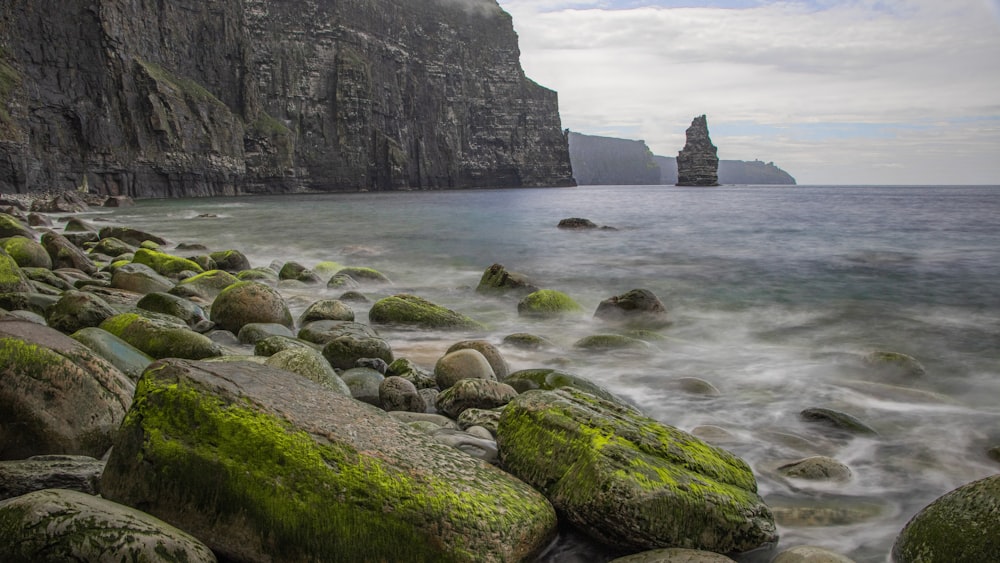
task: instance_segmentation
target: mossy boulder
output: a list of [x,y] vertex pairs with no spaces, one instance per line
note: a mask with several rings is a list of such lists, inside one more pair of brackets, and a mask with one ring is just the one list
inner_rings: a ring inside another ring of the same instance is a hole
[[896,563],[967,563],[995,561],[1000,553],[1000,475],[995,475],[962,486],[937,499],[914,516],[898,536],[892,549],[892,557]]
[[116,238],[110,237],[99,241],[91,250],[92,253],[96,253],[112,257],[117,257],[129,254],[134,254],[138,248]]
[[259,267],[241,271],[235,275],[239,281],[256,281],[270,285],[276,285],[278,282],[278,273],[274,270],[268,267]]
[[364,284],[379,285],[392,284],[391,280],[381,272],[375,269],[367,267],[346,267],[338,271],[336,275],[343,275],[348,276],[358,282]]
[[427,410],[427,405],[414,383],[400,376],[388,376],[381,381],[378,390],[380,405],[385,411],[400,411],[422,413]]
[[20,268],[40,268],[51,269],[53,265],[51,258],[44,246],[35,240],[18,236],[3,240],[2,247],[7,253],[17,264]]
[[319,352],[322,348],[308,341],[296,338],[278,335],[272,335],[256,342],[254,346],[254,355],[259,356],[270,356],[283,350],[294,348],[309,348]]
[[132,380],[137,380],[145,369],[154,361],[152,357],[112,334],[97,327],[87,327],[74,332],[71,337],[91,349],[94,353],[108,361],[116,367]]
[[147,265],[154,269],[157,273],[169,277],[176,277],[183,272],[193,272],[196,274],[205,272],[199,264],[191,260],[159,251],[141,248],[134,253],[133,262]]
[[289,261],[283,265],[278,274],[280,280],[293,280],[308,284],[319,284],[323,281],[316,273],[297,262],[293,261]]
[[594,317],[609,322],[621,323],[636,327],[655,328],[666,326],[669,322],[666,308],[660,299],[650,291],[645,289],[633,289],[623,294],[609,298],[601,302],[595,312]]
[[77,269],[89,275],[95,274],[99,269],[85,252],[68,240],[65,236],[49,231],[41,235],[41,242],[52,260],[53,268],[72,268]]
[[444,390],[464,379],[484,379],[495,380],[496,376],[489,362],[482,353],[474,349],[461,349],[446,354],[436,362],[434,372],[436,382],[439,389]]
[[418,390],[437,387],[437,383],[434,375],[419,367],[407,358],[398,358],[388,365],[386,376],[399,376],[413,383]]
[[0,238],[11,237],[20,237],[33,239],[35,235],[33,230],[16,218],[6,213],[0,213]]
[[521,370],[513,373],[502,381],[522,393],[536,389],[549,391],[564,388],[570,388],[582,391],[608,401],[616,403],[627,408],[636,408],[623,399],[602,386],[583,377],[559,370],[547,368]]
[[107,226],[99,229],[99,235],[101,239],[116,238],[130,245],[137,247],[148,241],[159,245],[163,245],[167,244],[167,240],[161,237],[134,228],[123,226]]
[[292,372],[309,379],[344,396],[351,396],[351,390],[337,374],[319,351],[306,347],[293,347],[276,353],[268,357],[264,363],[269,366]]
[[839,482],[848,481],[851,477],[851,472],[848,466],[832,458],[824,456],[813,456],[783,465],[778,468],[779,473],[787,477],[818,481],[835,481]]
[[507,377],[510,373],[510,367],[502,353],[496,346],[485,340],[464,340],[454,344],[447,349],[446,353],[449,353],[464,349],[472,349],[481,353],[486,359],[490,365],[496,378],[501,380]]
[[67,334],[73,333],[83,328],[99,326],[103,321],[119,313],[118,311],[97,295],[79,291],[71,290],[63,293],[56,303],[46,311],[46,320],[49,326]]
[[[652,550],[613,559],[608,563],[736,563],[733,559],[721,554],[705,551],[680,548],[663,548],[665,549]],[[833,563],[816,561],[815,563]]]
[[187,533],[143,512],[83,492],[55,489],[48,489],[0,502],[0,560],[11,563],[26,562],[87,561],[130,561],[154,563],[213,563],[217,560],[209,548]]
[[178,282],[175,287],[169,290],[171,294],[186,298],[195,297],[208,300],[213,300],[226,288],[240,281],[237,277],[223,270],[209,270]]
[[242,344],[247,344],[254,345],[261,340],[274,336],[281,336],[290,338],[294,338],[294,334],[289,328],[284,325],[276,323],[250,323],[243,326],[237,335],[238,341]]
[[757,493],[757,483],[749,466],[731,453],[708,444],[687,433],[581,391],[565,388],[554,391],[532,391],[519,395],[504,408],[497,431],[502,467],[543,492],[566,519],[592,537],[619,548],[643,550],[680,546],[717,552],[746,551],[778,539],[772,514]]
[[119,267],[114,271],[111,281],[111,287],[141,294],[145,294],[153,292],[165,292],[171,289],[175,284],[171,280],[159,274],[150,267],[143,264],[129,263]]
[[134,313],[125,313],[108,318],[99,327],[123,340],[148,355],[157,359],[169,357],[192,359],[202,359],[223,355],[221,347],[206,336],[191,330],[179,320],[175,322],[152,318]]
[[346,321],[320,320],[303,325],[298,332],[298,338],[322,346],[341,336],[349,335],[365,337],[379,338],[379,332],[367,324]]
[[325,299],[313,303],[303,312],[299,319],[299,324],[303,325],[310,322],[320,320],[351,321],[355,321],[355,316],[354,312],[347,304],[340,300],[336,299]]
[[218,269],[234,274],[250,269],[251,265],[246,256],[241,251],[231,249],[208,254],[215,262]]
[[356,366],[358,360],[368,358],[375,358],[383,360],[388,364],[394,362],[394,356],[390,345],[382,338],[359,334],[351,334],[347,333],[332,339],[324,345],[322,353],[333,368],[340,369],[349,369]]
[[291,328],[295,325],[287,305],[281,295],[271,287],[257,282],[239,282],[228,287],[220,293],[213,303],[210,314],[211,319],[220,328],[237,334],[244,325],[251,323],[276,323]]
[[147,294],[140,299],[136,306],[140,309],[172,316],[185,323],[188,327],[196,332],[202,333],[206,332],[214,327],[214,323],[210,321],[202,307],[191,301],[168,293],[158,292],[153,292]]
[[438,411],[456,420],[466,409],[474,408],[481,409],[491,409],[503,406],[507,404],[518,395],[517,391],[508,385],[495,380],[485,379],[462,379],[440,393],[437,397],[435,405]]
[[568,314],[582,312],[582,308],[578,303],[566,294],[558,290],[544,289],[532,293],[524,297],[518,304],[517,308],[519,315],[523,316],[541,318],[553,318]]
[[518,293],[531,293],[539,290],[540,288],[533,284],[527,277],[522,274],[510,272],[501,264],[492,264],[484,273],[476,289],[477,293],[490,294],[505,293],[509,292]]
[[361,287],[361,285],[357,280],[346,274],[337,273],[330,277],[327,283],[327,287],[331,289],[338,289],[342,290],[357,289]]
[[46,311],[58,300],[58,296],[32,292],[28,293],[22,292],[14,293],[0,293],[0,308],[10,311],[15,311],[19,310],[28,311],[40,315],[44,317]]
[[573,344],[574,348],[591,352],[603,352],[633,350],[634,351],[646,351],[650,350],[650,345],[645,341],[618,334],[599,334],[584,337],[580,339]]
[[503,342],[504,345],[526,350],[538,350],[546,348],[550,348],[554,346],[552,342],[545,338],[540,336],[528,333],[514,333],[504,337]]
[[482,324],[466,316],[417,296],[406,294],[400,294],[378,300],[369,311],[369,319],[372,324],[400,326],[425,329],[450,330],[481,330],[485,328]]
[[550,541],[557,523],[551,505],[533,489],[497,468],[439,444],[382,411],[343,396],[287,371],[246,363],[206,363],[170,359],[154,363],[139,382],[134,403],[119,434],[101,482],[105,497],[144,509],[205,539],[221,559],[247,561],[517,561],[526,559]]
[[100,457],[105,453],[132,400],[134,385],[122,372],[82,344],[51,328],[21,320],[0,320],[0,459],[22,459],[36,455],[53,454],[75,454]]
[[0,293],[24,293],[32,291],[33,287],[27,277],[21,270],[16,261],[5,251],[0,248]]

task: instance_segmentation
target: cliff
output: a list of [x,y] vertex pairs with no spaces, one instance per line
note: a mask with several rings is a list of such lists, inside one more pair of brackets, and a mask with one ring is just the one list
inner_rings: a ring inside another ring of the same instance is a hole
[[712,143],[709,135],[706,115],[694,118],[691,125],[686,131],[686,144],[677,156],[678,186],[718,186],[718,172],[719,160],[717,154],[717,149]]
[[568,135],[570,156],[574,178],[581,185],[646,185],[659,183],[661,173],[652,153],[645,142],[605,137],[585,135],[570,131]]
[[[570,157],[575,178],[580,185],[675,185],[678,179],[676,158],[654,155],[643,141],[628,140],[569,132]],[[719,160],[718,182],[722,184],[794,185],[796,181],[792,176],[771,162],[731,160]]]
[[524,77],[510,16],[492,0],[186,0],[7,0],[0,9],[0,192],[15,193],[86,188],[96,193],[142,197],[196,196],[315,189],[327,191],[572,185],[567,141],[561,129],[556,94]]

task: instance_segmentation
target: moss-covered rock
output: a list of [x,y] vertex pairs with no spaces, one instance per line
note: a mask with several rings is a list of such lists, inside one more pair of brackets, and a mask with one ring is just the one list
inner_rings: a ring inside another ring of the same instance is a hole
[[159,251],[141,248],[135,252],[133,259],[134,263],[144,264],[151,267],[159,274],[169,277],[176,277],[182,272],[193,272],[196,274],[205,272],[201,266],[195,262],[191,260]]
[[213,303],[210,314],[212,320],[218,327],[237,334],[244,325],[251,323],[278,323],[290,328],[294,326],[293,319],[286,303],[278,292],[269,286],[255,282],[239,282],[228,287],[220,293]]
[[51,328],[20,320],[0,321],[0,435],[0,459],[18,459],[47,454],[76,454],[101,457],[110,445],[112,433],[116,432],[132,399],[134,384],[115,367],[82,344]]
[[518,395],[517,391],[510,386],[495,380],[485,379],[462,379],[441,392],[437,397],[435,405],[438,411],[456,419],[467,409],[473,408],[482,409],[491,409],[503,406],[507,404]]
[[322,281],[316,273],[297,262],[293,261],[289,261],[283,265],[278,274],[280,280],[292,280],[301,282],[309,285],[322,283]]
[[16,262],[6,251],[0,249],[0,293],[24,293],[32,291],[33,287],[30,282]]
[[266,267],[261,267],[257,268],[253,268],[241,271],[236,275],[238,281],[256,281],[270,285],[275,285],[279,282],[277,272],[270,268]]
[[528,333],[515,333],[504,337],[503,342],[504,345],[526,350],[538,350],[553,347],[553,343],[544,337]]
[[540,289],[530,281],[527,277],[522,274],[508,271],[503,265],[498,264],[494,264],[486,269],[476,289],[477,293],[491,294],[512,292],[515,293],[532,293]]
[[6,213],[0,213],[0,238],[13,237],[21,237],[29,239],[33,239],[35,235],[33,230],[16,218]]
[[72,284],[62,277],[47,268],[33,267],[21,267],[21,271],[33,282],[39,282],[63,291],[75,288]]
[[416,296],[407,294],[400,294],[378,300],[369,311],[369,321],[374,324],[401,326],[426,329],[451,330],[481,330],[485,328],[482,324],[466,316]]
[[114,237],[110,237],[99,241],[91,250],[92,253],[96,253],[112,257],[117,257],[129,254],[134,254],[137,248],[124,242]]
[[400,411],[422,413],[427,410],[427,406],[414,383],[400,376],[387,376],[380,382],[378,393],[381,408],[389,412]]
[[127,313],[111,317],[101,323],[100,328],[114,335],[152,357],[157,359],[169,357],[192,359],[201,359],[223,355],[221,347],[206,336],[192,331],[178,319],[175,323],[162,320],[157,320],[135,313]]
[[381,411],[335,393],[290,372],[252,364],[215,364],[167,360],[153,364],[140,381],[135,401],[116,442],[102,480],[104,496],[131,505],[138,505],[168,521],[181,522],[196,536],[204,538],[222,559],[247,561],[515,561],[525,559],[548,543],[556,523],[553,509],[536,491],[500,470],[429,439]]
[[518,314],[524,316],[542,318],[552,318],[567,314],[582,312],[582,308],[578,303],[566,294],[558,290],[544,289],[532,293],[523,298],[518,304]]
[[398,358],[388,365],[386,376],[399,376],[413,383],[417,389],[433,388],[437,386],[436,380],[434,375],[419,367],[410,360],[406,358]]
[[139,294],[145,294],[153,292],[166,292],[175,285],[171,280],[159,274],[150,267],[143,264],[129,263],[119,267],[114,271],[111,281],[111,287],[128,291]]
[[347,267],[338,271],[336,275],[343,275],[348,276],[360,283],[365,284],[383,285],[392,283],[390,279],[381,272],[375,269],[366,267]]
[[65,236],[50,231],[41,235],[41,243],[45,248],[52,260],[53,268],[72,268],[77,269],[89,275],[95,274],[98,270],[97,266],[87,255],[84,251],[68,240]]
[[188,327],[196,332],[203,333],[213,328],[214,324],[208,318],[203,309],[192,301],[168,293],[158,292],[147,293],[136,305],[140,309],[172,316],[185,323]]
[[346,274],[337,273],[330,277],[327,283],[327,287],[331,289],[338,289],[343,290],[356,289],[361,287],[361,285],[357,280]]
[[149,241],[159,245],[163,245],[167,244],[167,240],[161,237],[134,228],[123,226],[107,226],[99,229],[99,235],[101,239],[116,238],[130,245],[137,247],[141,246],[144,242]]
[[283,325],[275,323],[250,323],[243,326],[237,335],[238,340],[242,344],[247,344],[254,345],[261,340],[274,336],[281,336],[290,338],[294,338],[294,333],[287,327]]
[[575,342],[572,347],[591,352],[603,352],[621,350],[630,350],[649,351],[650,345],[645,341],[618,334],[599,334],[584,337]]
[[307,378],[327,388],[345,396],[351,396],[351,390],[337,374],[320,352],[308,347],[292,347],[269,356],[264,363],[269,366],[292,372]]
[[273,335],[258,341],[254,347],[254,355],[259,356],[270,356],[283,350],[294,348],[309,348],[318,352],[321,351],[321,347],[301,339],[278,335]]
[[898,536],[892,549],[893,560],[899,563],[966,563],[996,561],[1000,550],[1000,475],[995,475],[962,486],[937,499],[913,517]]
[[231,249],[222,251],[210,253],[209,255],[216,263],[218,269],[234,274],[250,269],[251,265],[246,256],[241,251]]
[[464,340],[454,344],[447,349],[446,353],[449,353],[464,349],[471,349],[480,352],[486,359],[490,365],[496,378],[501,380],[507,377],[510,373],[510,368],[502,353],[496,346],[485,340]]
[[322,320],[349,321],[355,321],[355,316],[354,311],[343,301],[335,299],[325,299],[313,303],[303,312],[299,319],[299,324],[303,325],[313,321]]
[[777,469],[781,474],[790,477],[810,480],[825,481],[848,481],[852,475],[848,466],[832,458],[824,456],[813,456],[783,465]]
[[389,343],[378,337],[374,337],[361,334],[345,334],[332,339],[324,345],[322,353],[333,368],[340,369],[349,369],[356,366],[358,360],[368,358],[375,358],[383,360],[388,364],[394,362],[394,356]]
[[195,297],[208,300],[213,300],[226,288],[240,281],[237,277],[223,270],[210,270],[179,281],[175,287],[169,290],[171,294],[186,298]]
[[691,435],[612,403],[573,389],[565,388],[554,391],[533,391],[520,395],[506,405],[496,433],[503,467],[543,492],[566,519],[593,537],[612,545],[638,550],[677,546],[719,552],[746,551],[777,539],[772,514],[757,493],[756,481],[748,464],[728,452],[709,445]]
[[51,269],[53,265],[51,258],[45,248],[38,242],[33,239],[26,238],[18,236],[7,239],[3,241],[2,247],[21,268],[40,268]]
[[623,294],[609,298],[601,302],[595,312],[595,318],[611,322],[627,324],[628,326],[654,328],[666,326],[669,322],[666,308],[657,296],[647,289],[633,289]]
[[380,338],[379,333],[375,329],[368,325],[360,323],[346,321],[320,320],[311,322],[301,327],[298,333],[299,338],[318,345],[325,345],[338,337],[349,335],[363,337]]
[[605,388],[583,377],[559,370],[546,368],[519,370],[502,381],[522,393],[535,389],[550,391],[566,387],[576,389],[629,408],[636,408]]
[[81,492],[56,489],[48,489],[0,502],[0,560],[11,563],[29,562],[84,561],[129,561],[155,563],[214,563],[216,558],[210,549],[190,535],[148,514]]
[[110,333],[97,327],[87,327],[74,332],[71,337],[91,349],[94,353],[110,362],[132,380],[138,380],[142,373],[154,359],[125,341]]
[[99,326],[106,319],[119,313],[118,311],[97,295],[71,290],[63,293],[56,303],[46,311],[46,320],[49,326],[65,333],[70,334],[83,328]]

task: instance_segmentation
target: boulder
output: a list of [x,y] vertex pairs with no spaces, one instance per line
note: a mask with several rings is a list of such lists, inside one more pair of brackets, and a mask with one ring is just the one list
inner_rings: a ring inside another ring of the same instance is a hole
[[519,315],[540,318],[554,318],[570,313],[576,313],[583,310],[579,304],[566,294],[556,290],[544,289],[532,293],[523,298],[518,304],[517,308]]
[[97,233],[97,228],[90,222],[78,217],[67,217],[64,229],[65,232],[82,232]]
[[132,399],[134,384],[123,373],[82,344],[51,328],[20,320],[0,320],[0,459],[22,459],[36,455],[55,454],[74,454],[101,457],[110,445],[112,433],[116,432]]
[[449,353],[464,349],[472,349],[481,353],[486,359],[493,370],[495,377],[502,380],[508,376],[510,372],[510,368],[499,349],[492,344],[484,340],[465,340],[454,344],[447,349],[446,353]]
[[308,284],[319,284],[323,282],[316,273],[297,262],[289,261],[283,265],[278,274],[280,280],[293,280],[302,282]]
[[196,297],[207,300],[214,300],[223,290],[241,280],[229,273],[222,270],[210,270],[179,281],[174,288],[170,289],[169,293],[185,298]]
[[15,260],[5,251],[0,248],[0,293],[25,293],[30,292],[34,289],[27,276],[23,273]]
[[545,338],[540,336],[527,333],[515,333],[504,337],[503,344],[517,348],[527,350],[538,350],[553,347],[553,343]]
[[350,369],[357,365],[358,360],[368,358],[377,358],[389,363],[393,362],[394,358],[392,350],[388,342],[378,337],[369,336],[364,334],[347,334],[336,337],[324,345],[322,353],[331,366],[337,369]]
[[628,324],[630,326],[640,326],[646,328],[659,328],[669,324],[666,308],[657,296],[647,289],[633,289],[623,294],[609,298],[601,302],[595,312],[594,316],[605,321]]
[[294,347],[280,351],[269,356],[263,364],[295,373],[317,383],[326,388],[345,396],[351,396],[351,390],[337,374],[319,351],[308,347]]
[[221,559],[242,561],[516,561],[525,559],[549,543],[557,522],[550,503],[523,482],[481,461],[435,442],[385,413],[282,370],[246,363],[211,364],[170,359],[155,363],[140,380],[133,408],[119,434],[102,479],[102,493],[112,500],[140,507],[172,523],[181,523],[194,535],[205,539]]
[[117,257],[129,254],[134,254],[138,248],[116,238],[111,237],[99,241],[91,250],[92,253],[96,253],[112,257]]
[[97,494],[99,490],[99,481],[104,468],[104,462],[89,456],[63,455],[44,455],[31,457],[25,460],[0,461],[0,500],[16,497],[35,491],[53,488],[74,490],[89,494]]
[[51,197],[34,199],[31,204],[31,211],[46,213],[79,213],[88,211],[89,206],[80,194],[71,191],[67,191]]
[[276,323],[293,329],[293,320],[287,305],[280,294],[269,286],[256,282],[239,282],[228,287],[220,293],[213,303],[210,314],[212,320],[220,328],[237,334],[246,323]]
[[302,326],[298,333],[298,337],[309,342],[320,345],[324,345],[338,338],[348,335],[359,337],[367,337],[378,338],[379,334],[375,329],[368,325],[360,323],[345,321],[321,320],[311,322]]
[[350,289],[357,289],[361,287],[360,283],[350,276],[346,274],[336,273],[327,281],[327,287],[333,289],[349,290]]
[[169,357],[192,359],[201,359],[223,355],[221,347],[206,336],[192,331],[178,319],[176,323],[162,319],[154,319],[133,312],[110,317],[101,324],[100,328],[114,335],[148,355],[157,359]]
[[409,381],[415,385],[417,389],[435,388],[437,385],[436,379],[434,375],[413,364],[408,358],[398,358],[391,363],[387,368],[386,375],[391,376],[399,376]]
[[139,248],[135,253],[133,259],[134,263],[144,264],[151,267],[158,273],[167,277],[177,277],[183,272],[193,272],[196,274],[204,272],[203,268],[195,262],[191,260],[159,251],[143,248]]
[[445,390],[461,380],[474,378],[495,380],[496,376],[487,359],[479,351],[472,349],[463,349],[446,354],[436,362],[434,373],[438,389]]
[[460,429],[467,430],[472,427],[478,427],[485,428],[491,435],[495,437],[500,417],[502,413],[502,408],[492,409],[467,408],[460,413],[456,420]]
[[97,327],[89,327],[76,331],[70,337],[85,345],[98,355],[111,363],[132,380],[137,380],[148,366],[154,359],[125,341],[110,333]]
[[573,344],[574,348],[591,352],[604,352],[628,350],[633,350],[646,351],[650,350],[650,345],[645,341],[623,335],[615,334],[600,334],[583,337]]
[[126,195],[113,195],[108,197],[103,201],[102,207],[111,208],[118,208],[131,207],[135,205],[134,199]]
[[422,413],[426,411],[427,405],[414,384],[410,381],[398,376],[390,376],[384,378],[379,387],[379,394],[380,406],[388,412],[398,411]]
[[203,333],[209,331],[214,327],[214,323],[209,320],[203,309],[192,301],[168,293],[158,292],[150,292],[137,302],[137,308],[148,311],[169,315],[176,318],[185,323],[188,327],[196,332]]
[[169,291],[174,285],[171,280],[159,274],[149,266],[135,263],[130,263],[118,267],[112,276],[111,283],[112,288],[120,289],[140,294]]
[[149,241],[159,245],[165,245],[168,241],[160,237],[134,228],[122,226],[107,226],[100,229],[99,233],[100,239],[116,238],[130,245],[137,247],[141,246],[144,242]]
[[322,349],[312,343],[297,338],[278,335],[273,336],[269,336],[257,342],[254,346],[254,355],[259,356],[271,356],[280,351],[295,348],[307,348],[319,351]]
[[27,226],[20,220],[6,213],[0,213],[0,238],[13,237],[20,237],[28,239],[34,239],[35,235],[34,231]]
[[401,326],[424,329],[451,330],[482,330],[484,325],[466,316],[416,296],[405,294],[400,294],[382,299],[374,304],[369,312],[369,319],[372,324]]
[[631,409],[636,408],[622,398],[603,387],[583,377],[559,370],[546,368],[539,369],[528,369],[515,372],[503,381],[521,393],[537,389],[549,391],[566,387],[576,389]]
[[852,415],[836,410],[824,408],[809,408],[801,411],[800,416],[803,420],[823,424],[830,428],[842,433],[861,435],[878,435],[878,432],[873,428]]
[[68,240],[65,236],[49,231],[41,235],[41,243],[45,248],[50,257],[54,268],[72,268],[77,269],[87,274],[92,275],[98,271],[97,267],[85,252]]
[[557,227],[561,229],[582,230],[597,229],[598,225],[589,219],[583,218],[575,218],[568,218],[560,220]]
[[251,264],[245,255],[241,251],[229,249],[208,254],[215,262],[218,268],[231,274],[235,274],[251,268]]
[[347,276],[359,283],[364,284],[383,285],[392,283],[389,278],[379,271],[371,268],[363,267],[347,267],[338,271],[336,275],[342,275]]
[[540,289],[530,281],[522,274],[507,271],[503,265],[499,264],[492,264],[484,273],[477,287],[476,291],[483,294],[514,292],[532,293]]
[[0,502],[0,559],[7,562],[106,561],[130,561],[156,563],[186,562],[191,563],[214,563],[216,558],[210,549],[190,535],[152,516],[131,508],[81,492],[66,490],[48,489]]
[[250,323],[243,326],[237,335],[238,340],[242,344],[249,344],[254,345],[261,340],[274,336],[281,336],[290,338],[294,338],[294,333],[287,326],[276,323]]
[[300,325],[304,325],[310,322],[320,320],[351,321],[355,321],[355,315],[352,309],[341,300],[333,299],[327,299],[318,301],[313,303],[303,312],[298,321]]
[[66,334],[70,334],[84,328],[98,326],[105,320],[119,313],[118,311],[97,295],[73,290],[64,292],[57,302],[46,311],[46,320],[49,326]]
[[235,275],[239,281],[256,281],[270,285],[275,285],[279,282],[277,270],[276,271],[269,267],[259,267],[241,271]]
[[341,375],[341,378],[350,390],[350,396],[359,401],[381,408],[381,386],[385,378],[384,375],[373,369],[360,367],[345,370]]
[[4,240],[2,244],[3,249],[17,264],[20,268],[38,268],[51,269],[53,265],[51,258],[43,245],[33,239],[18,236]]
[[892,557],[896,563],[966,563],[996,561],[1000,550],[1000,475],[994,475],[962,486],[940,497],[915,515],[907,524],[897,538],[892,549]]
[[757,493],[757,483],[749,466],[741,459],[673,427],[668,426],[618,405],[568,387],[554,391],[532,391],[520,395],[506,405],[496,432],[502,466],[542,492],[567,520],[595,539],[625,549],[644,550],[680,546],[716,552],[747,551],[778,539],[772,514]]
[[437,397],[435,405],[438,411],[451,417],[457,419],[463,411],[470,408],[483,409],[490,409],[500,407],[507,404],[518,395],[517,391],[509,385],[490,379],[473,378],[460,380],[440,393]]
[[777,469],[781,474],[790,477],[811,480],[844,482],[850,480],[851,474],[849,467],[834,459],[824,456],[814,456],[783,465]]
[[495,463],[498,458],[498,450],[495,440],[491,437],[479,437],[463,431],[448,429],[438,429],[429,435],[436,441],[456,449],[466,454],[490,463]]

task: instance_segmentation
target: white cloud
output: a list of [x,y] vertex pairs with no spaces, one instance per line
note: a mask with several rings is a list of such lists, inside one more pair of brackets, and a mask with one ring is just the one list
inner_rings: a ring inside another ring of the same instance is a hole
[[[673,155],[683,144],[683,132],[694,116],[706,113],[722,157],[773,160],[806,183],[872,183],[943,182],[1000,183],[1000,166],[991,155],[1000,153],[1000,11],[997,0],[879,0],[766,2],[746,9],[696,8],[569,9],[559,0],[501,0],[501,5],[512,14],[520,39],[523,66],[531,78],[558,91],[564,126],[578,131],[645,139],[657,154]],[[853,127],[855,133],[824,138],[810,130],[810,126],[885,124],[874,136],[866,127]],[[942,163],[950,160],[963,162],[959,177]],[[605,2],[571,2],[573,6],[609,4]],[[739,128],[739,137],[724,133]]]

